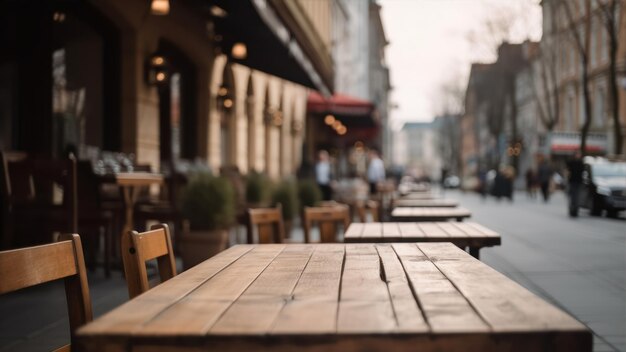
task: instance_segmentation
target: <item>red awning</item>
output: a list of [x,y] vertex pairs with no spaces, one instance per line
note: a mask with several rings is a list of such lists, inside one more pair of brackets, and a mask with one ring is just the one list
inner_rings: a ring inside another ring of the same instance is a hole
[[308,112],[320,114],[330,114],[342,116],[371,116],[375,110],[375,106],[371,102],[342,94],[336,94],[327,99],[317,92],[311,92],[308,97],[307,104]]

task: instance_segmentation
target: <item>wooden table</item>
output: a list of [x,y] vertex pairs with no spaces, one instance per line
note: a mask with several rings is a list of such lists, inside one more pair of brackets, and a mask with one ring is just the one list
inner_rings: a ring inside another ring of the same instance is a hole
[[404,199],[408,200],[413,199],[425,200],[430,199],[437,199],[439,196],[435,194],[428,192],[412,192],[401,197],[400,199]]
[[78,330],[75,347],[86,351],[419,351],[592,351],[592,334],[583,324],[450,243],[396,244],[305,244],[241,245],[233,247],[139,296]]
[[127,173],[119,173],[115,174],[115,182],[122,190],[125,209],[125,221],[122,234],[134,229],[134,209],[137,199],[137,197],[141,188],[148,187],[154,184],[163,184],[163,175],[159,174],[143,172],[129,172]]
[[442,199],[438,198],[438,199],[432,198],[434,199],[399,199],[394,201],[393,204],[396,207],[455,207],[459,205],[458,201],[451,199]]
[[403,222],[401,223],[352,223],[344,234],[344,242],[349,243],[386,242],[384,243],[401,242],[450,242],[461,248],[469,248],[469,253],[479,260],[479,252],[481,248],[495,246],[501,244],[501,236],[497,233],[481,225],[471,222],[429,222],[413,223]]
[[452,208],[430,207],[397,207],[392,210],[391,215],[392,221],[414,222],[427,221],[445,221],[451,219],[455,219],[458,221],[463,221],[463,219],[471,217],[471,212],[467,209],[462,207]]

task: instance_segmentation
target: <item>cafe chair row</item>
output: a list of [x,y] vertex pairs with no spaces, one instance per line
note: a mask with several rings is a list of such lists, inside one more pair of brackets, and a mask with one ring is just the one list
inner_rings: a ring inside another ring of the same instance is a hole
[[[54,243],[0,252],[0,295],[61,279],[65,280],[65,287],[71,336],[71,341],[74,342],[76,329],[93,320],[93,314],[81,239],[78,234],[60,235],[59,242]],[[124,235],[122,244],[124,267],[129,294],[131,299],[150,289],[146,267],[146,261],[156,259],[158,266],[161,282],[168,280],[176,275],[176,270],[169,229],[166,223],[152,226],[150,231],[140,233],[133,231]],[[66,345],[55,351],[71,351],[70,345]]]

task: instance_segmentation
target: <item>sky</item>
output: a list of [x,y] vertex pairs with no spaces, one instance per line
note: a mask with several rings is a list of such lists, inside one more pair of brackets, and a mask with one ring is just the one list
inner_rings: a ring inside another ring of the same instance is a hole
[[537,0],[379,0],[384,28],[389,42],[386,52],[386,60],[391,72],[391,83],[393,87],[391,95],[391,112],[392,128],[399,129],[405,121],[428,121],[432,120],[441,104],[438,102],[441,86],[449,82],[465,87],[472,62],[495,62],[495,42],[499,42],[497,35],[491,35],[485,23],[512,23],[504,26],[510,30],[506,36],[510,42],[521,42],[525,39],[539,40],[541,36],[541,9]]

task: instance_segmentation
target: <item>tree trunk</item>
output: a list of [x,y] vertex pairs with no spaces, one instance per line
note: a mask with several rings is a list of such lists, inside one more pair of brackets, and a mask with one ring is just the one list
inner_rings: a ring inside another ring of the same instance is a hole
[[581,138],[580,151],[582,156],[586,156],[586,141],[587,137],[591,123],[591,105],[589,89],[589,82],[588,67],[586,58],[583,58],[582,63],[582,82],[585,116],[584,122],[581,131]]

